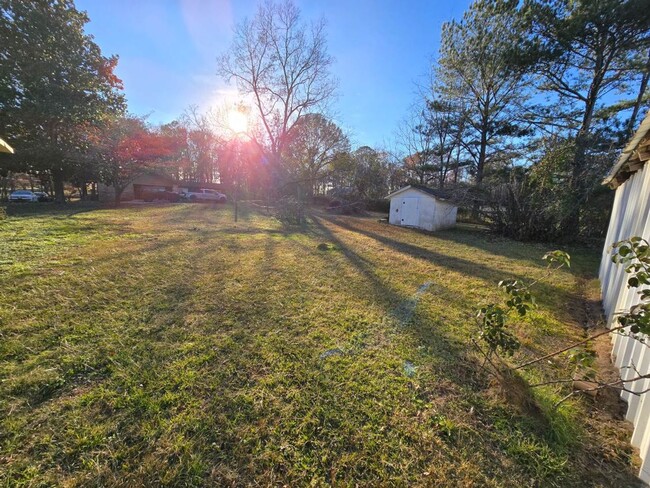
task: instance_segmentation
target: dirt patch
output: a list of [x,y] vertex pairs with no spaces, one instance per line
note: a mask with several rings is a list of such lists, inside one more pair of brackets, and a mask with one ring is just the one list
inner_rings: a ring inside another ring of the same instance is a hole
[[499,378],[495,381],[498,385],[500,395],[511,405],[515,407],[520,413],[531,417],[538,421],[542,421],[546,419],[545,415],[535,400],[530,386],[515,370],[502,368],[499,372]]
[[[590,284],[585,278],[579,277],[577,285],[581,292],[582,298],[580,308],[584,316],[583,328],[586,336],[595,334],[607,325],[603,315],[601,298],[597,280],[593,280]],[[593,340],[591,346],[596,354],[594,367],[601,382],[608,383],[614,382],[620,377],[620,373],[611,360],[611,336],[607,334]],[[626,403],[622,401],[618,390],[614,388],[606,388],[598,391],[594,402],[594,406],[604,418],[610,418],[622,421],[625,417],[627,407]]]
[[[590,406],[588,422],[590,435],[599,437],[603,443],[599,452],[593,454],[593,461],[604,454],[614,458],[622,456],[628,458],[630,463],[637,469],[640,464],[639,451],[631,446],[630,441],[633,430],[632,424],[626,421],[627,404],[620,398],[620,391],[615,388],[603,388],[593,397],[581,395]],[[577,277],[577,287],[581,292],[582,298],[578,308],[584,316],[583,326],[585,338],[598,333],[606,328],[606,321],[603,312],[598,280],[588,280],[582,277]],[[611,354],[612,350],[611,335],[605,334],[591,341],[590,347],[595,353],[595,361],[593,365],[600,383],[612,383],[621,377],[618,369],[612,362]]]

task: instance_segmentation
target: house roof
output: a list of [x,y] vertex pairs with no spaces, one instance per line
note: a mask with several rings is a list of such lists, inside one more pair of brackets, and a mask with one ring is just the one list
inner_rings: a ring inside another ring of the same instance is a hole
[[450,192],[446,190],[432,188],[421,185],[411,184],[397,190],[389,194],[386,198],[391,198],[409,189],[414,189],[440,200],[444,201],[449,200],[453,197]]
[[650,159],[650,110],[642,123],[621,154],[618,160],[608,175],[603,181],[603,184],[607,185],[614,189],[618,187],[628,179],[637,171],[643,167],[646,162]]
[[171,184],[175,183],[175,179],[161,172],[151,169],[146,169],[136,174],[135,174],[131,180],[132,183],[139,179],[146,178],[153,178],[167,182]]
[[220,183],[212,183],[188,181],[176,179],[162,172],[151,169],[146,169],[135,175],[129,182],[134,183],[143,178],[150,178],[165,182],[170,185],[177,185],[177,186],[190,188],[213,189],[218,190],[222,189],[224,185]]

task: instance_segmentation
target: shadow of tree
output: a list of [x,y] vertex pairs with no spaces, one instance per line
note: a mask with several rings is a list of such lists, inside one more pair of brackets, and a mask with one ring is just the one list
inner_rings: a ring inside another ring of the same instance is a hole
[[[442,254],[411,244],[394,240],[384,235],[369,231],[361,225],[353,225],[354,219],[324,216],[314,216],[312,220],[319,236],[332,243],[366,278],[372,285],[372,299],[383,302],[388,316],[394,313],[396,303],[408,303],[411,298],[398,292],[377,276],[373,261],[359,253],[359,247],[354,248],[346,244],[332,228],[326,224],[371,238],[401,253],[435,262],[456,271],[478,274],[483,280],[494,281],[505,276],[501,271],[460,258]],[[412,335],[416,341],[434,354],[444,357],[443,366],[435,370],[438,375],[470,395],[486,386],[485,377],[481,372],[477,357],[469,351],[468,343],[460,341],[445,331],[445,324],[432,322],[425,316],[418,316],[409,326],[398,329],[404,334]],[[565,434],[557,434],[555,429],[565,421],[560,413],[538,405],[530,388],[516,375],[509,383],[512,388],[517,385],[516,392],[504,393],[504,399],[511,399],[520,415],[507,414],[513,429],[527,433],[544,445],[562,447],[567,440],[560,438]],[[483,404],[481,414],[489,424],[493,421],[491,408],[486,409]],[[465,300],[451,298],[448,303],[450,307],[466,306]],[[548,284],[543,294],[554,293],[560,295],[565,292]],[[635,478],[623,472],[620,479],[629,482]],[[553,306],[553,299],[546,301],[545,305]],[[580,462],[572,458],[570,462]],[[438,282],[435,287],[441,286]]]
[[[476,359],[461,336],[426,301],[436,299],[461,310],[472,302],[450,289],[443,274],[430,279],[435,282],[414,301],[419,286],[429,279],[426,269],[409,277],[411,268],[392,269],[389,260],[376,253],[378,242],[403,258],[395,261],[395,268],[413,258],[437,263],[444,269],[473,276],[476,263],[394,238],[350,219],[314,217],[306,228],[282,229],[273,222],[255,222],[253,212],[243,226],[229,225],[228,216],[205,209],[179,207],[171,216],[157,215],[155,231],[145,221],[142,239],[137,225],[127,243],[99,253],[93,265],[103,274],[101,281],[85,283],[79,276],[70,290],[82,290],[73,306],[77,315],[93,311],[95,329],[70,327],[76,342],[59,340],[64,327],[52,328],[52,338],[44,345],[63,356],[71,345],[99,358],[97,363],[89,363],[112,380],[106,388],[84,373],[71,379],[71,386],[95,390],[74,393],[84,399],[61,407],[75,409],[82,421],[78,431],[90,433],[105,420],[111,434],[97,441],[102,451],[95,455],[99,461],[112,463],[104,473],[108,482],[118,478],[133,484],[144,479],[159,480],[162,472],[171,481],[197,479],[209,485],[210,470],[224,469],[238,479],[231,484],[256,484],[268,468],[279,481],[310,471],[326,479],[332,464],[320,461],[325,453],[344,466],[338,480],[351,479],[369,465],[353,455],[357,445],[368,458],[374,452],[354,442],[384,443],[388,436],[424,449],[423,460],[437,459],[436,449],[456,462],[461,451],[482,456],[485,480],[518,472],[538,451],[516,451],[493,457],[491,450],[513,450],[513,445],[499,444],[495,431],[503,428],[543,446],[554,446],[551,422],[545,417],[532,420],[479,399],[487,384]],[[360,345],[352,354],[325,362],[318,358],[331,333],[353,342],[358,329],[409,345],[386,353]],[[367,324],[318,324],[324,331],[312,333],[310,320],[326,310],[328,319],[335,319],[339,309],[322,306],[336,295],[350,307],[377,306]],[[440,441],[436,424],[425,424],[417,410],[432,407],[442,415],[455,410],[458,417],[473,415],[473,426]],[[75,451],[74,436],[62,436],[62,457],[47,461],[69,471],[77,470],[83,451]],[[413,379],[405,378],[400,366],[380,364],[393,354],[431,368]],[[505,276],[487,264],[478,262],[479,278],[490,282]],[[380,374],[396,374],[398,381],[365,385],[363,381]],[[64,414],[52,419],[50,429],[59,433],[70,427]],[[379,451],[386,463],[399,462],[403,452],[398,448],[393,452]],[[125,314],[119,307],[132,285],[136,295]],[[112,453],[129,451],[130,468],[115,462]],[[395,425],[398,408],[410,409],[403,424]],[[376,387],[380,384],[405,386],[396,393]],[[115,303],[106,300],[104,286],[115,290]],[[367,412],[385,409],[388,416],[372,418]],[[566,469],[584,470],[572,456]],[[333,243],[333,250],[318,251],[318,243]],[[420,466],[409,465],[410,475],[420,477]],[[346,467],[340,459],[353,459]],[[391,472],[381,463],[382,474]],[[332,294],[330,285],[341,288]],[[375,324],[378,315],[387,319]],[[131,469],[140,462],[142,470]]]
[[[451,291],[442,283],[434,279],[425,283],[419,283],[407,294],[398,290],[387,281],[378,275],[376,263],[361,254],[343,240],[324,223],[330,220],[313,216],[312,220],[317,231],[316,236],[332,243],[363,276],[369,284],[366,295],[361,298],[381,304],[392,328],[399,333],[412,336],[421,347],[442,360],[438,373],[461,388],[473,388],[485,386],[485,378],[479,369],[476,358],[468,347],[468,343],[449,333],[444,320],[425,314],[418,309],[418,293],[428,293],[422,289],[424,284],[432,289],[428,292],[444,296],[449,306],[465,307],[465,300]],[[473,320],[473,312],[467,312],[467,320]],[[325,266],[327,261],[323,258]]]
[[54,216],[59,218],[72,216],[79,213],[84,213],[99,210],[106,207],[102,206],[99,202],[78,202],[62,204],[45,202],[47,203],[11,203],[6,205],[7,216],[27,218],[34,217]]
[[[361,234],[385,245],[400,253],[428,261],[437,266],[441,266],[453,272],[460,273],[469,277],[478,278],[488,283],[492,283],[496,286],[499,281],[505,279],[516,279],[521,277],[516,275],[482,263],[478,261],[471,261],[458,256],[439,252],[371,231],[358,225],[351,224],[351,219],[345,219],[333,217],[319,217],[344,229]],[[540,282],[537,286],[541,298],[540,303],[544,305],[552,305],[556,303],[558,297],[564,296],[565,291],[548,283]],[[539,261],[534,264],[539,265]]]

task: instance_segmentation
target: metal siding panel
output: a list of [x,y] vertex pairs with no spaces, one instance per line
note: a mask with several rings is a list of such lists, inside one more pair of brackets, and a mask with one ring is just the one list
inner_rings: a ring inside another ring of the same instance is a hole
[[[630,350],[629,358],[624,360],[623,368],[620,372],[620,375],[623,380],[628,380],[634,378],[637,374],[632,366],[636,367],[639,363],[642,350],[646,346],[633,338],[627,337],[628,347]],[[638,397],[627,391],[622,391],[621,394],[622,399],[628,402],[628,414],[631,414],[630,410],[634,410],[637,408],[631,404],[637,401]],[[624,383],[624,387],[628,389],[634,389],[634,383],[628,384]]]
[[[604,310],[607,317],[609,327],[615,326],[616,314],[639,302],[638,289],[627,288],[627,275],[624,271],[623,267],[612,263],[609,248],[615,242],[637,235],[650,239],[650,166],[646,165],[617,189],[599,272]],[[650,394],[637,395],[623,391],[620,396],[629,403],[626,418],[632,422],[635,428],[631,440],[632,444],[639,448],[642,465],[639,475],[645,482],[650,482]],[[615,364],[621,368],[621,379],[628,380],[640,374],[650,374],[650,347],[630,337],[619,334],[612,334],[612,353],[615,358]],[[650,388],[650,379],[625,384],[626,388],[637,392]],[[639,373],[632,368],[633,363]]]
[[[638,416],[644,396],[630,395],[630,398],[635,400],[629,403],[628,411],[626,415],[626,419],[632,422],[635,426],[635,430],[640,427],[636,424],[640,422]],[[640,343],[640,351],[635,359],[635,364],[638,370],[641,371],[648,368],[648,361],[650,357],[650,353],[648,353],[648,347]],[[625,386],[629,389],[636,392],[642,391],[648,388],[647,384],[650,380],[645,380],[637,381]],[[632,374],[627,374],[627,380],[637,375],[637,373],[632,369]]]
[[[636,413],[633,423],[635,427],[631,442],[636,447],[640,447],[645,439],[650,437],[650,395],[645,394],[640,397],[640,401],[637,406]],[[640,392],[650,387],[650,378],[640,383],[644,383],[638,387]],[[647,370],[650,365],[647,361],[644,369],[640,369],[640,371]]]

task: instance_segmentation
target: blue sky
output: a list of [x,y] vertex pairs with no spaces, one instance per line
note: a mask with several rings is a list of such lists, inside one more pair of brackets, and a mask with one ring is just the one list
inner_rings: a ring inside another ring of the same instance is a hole
[[[255,14],[257,2],[253,0],[76,0],[77,8],[87,11],[91,20],[87,27],[105,54],[118,54],[121,58],[116,72],[123,81],[130,111],[137,114],[150,114],[149,120],[154,123],[163,123],[176,119],[191,103],[205,109],[216,104],[234,90],[216,76],[216,56],[228,48],[234,23]],[[305,19],[316,19],[322,16],[326,18],[329,52],[336,59],[332,72],[339,79],[339,97],[335,105],[337,122],[351,133],[354,144],[377,146],[389,141],[415,96],[416,83],[423,78],[438,48],[442,23],[453,18],[460,18],[470,0],[456,1],[339,0],[319,1],[296,0]]]

